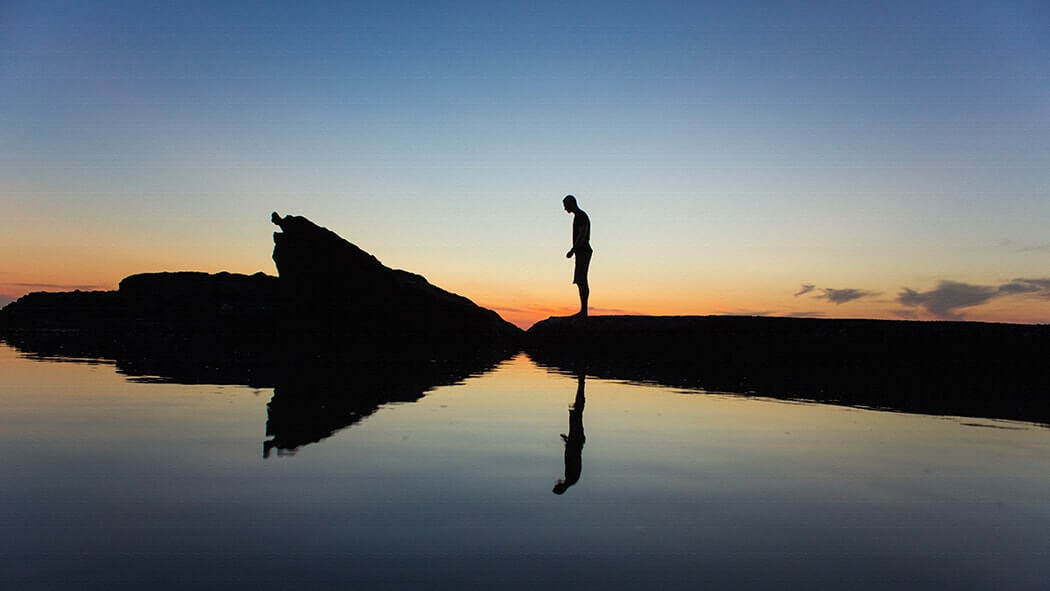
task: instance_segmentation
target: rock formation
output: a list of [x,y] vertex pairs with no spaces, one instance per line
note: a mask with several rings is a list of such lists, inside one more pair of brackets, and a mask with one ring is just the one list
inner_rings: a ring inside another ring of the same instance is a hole
[[522,331],[471,301],[431,285],[422,276],[385,267],[377,259],[334,233],[301,217],[272,214],[272,220],[284,230],[274,234],[274,259],[280,276],[188,272],[135,274],[122,280],[117,291],[30,293],[0,310],[0,333],[10,341],[49,350],[55,354],[74,350],[80,354],[113,357],[131,350],[156,349],[158,355],[193,356],[194,347],[253,357],[275,350],[293,350],[310,357],[336,350],[436,357],[517,349]]
[[602,316],[584,319],[550,318],[528,329],[524,347],[533,361],[571,373],[582,371],[594,376],[708,390],[925,413],[1015,419],[1050,423],[1050,369],[1044,354],[1050,347],[1050,326],[960,322],[929,322],[880,320],[710,316],[657,317],[629,316]]
[[498,348],[505,349],[516,348],[522,331],[504,320],[495,312],[478,306],[468,299],[436,287],[419,275],[386,267],[376,258],[329,230],[298,216],[281,216],[274,212],[271,219],[283,231],[274,233],[275,246],[273,256],[281,281],[284,303],[286,332],[302,334],[311,339],[350,341],[372,347],[388,347],[395,351],[415,350],[433,353],[441,351]]
[[25,295],[3,309],[0,328],[26,330],[85,330],[109,333],[134,332],[204,332],[226,334],[259,331],[271,322],[277,311],[278,297],[277,278],[260,273],[251,276],[227,273],[177,272],[137,274],[124,278],[116,291],[35,292]]
[[352,425],[387,403],[416,401],[433,387],[454,383],[487,370],[520,348],[521,330],[465,298],[433,286],[421,276],[385,267],[373,256],[303,217],[272,215],[283,231],[274,234],[274,259],[280,276],[188,272],[143,274],[126,277],[115,291],[31,293],[0,310],[0,337],[31,356],[112,359],[120,373],[136,379],[182,383],[239,384],[275,389],[267,410],[265,453],[289,453]]

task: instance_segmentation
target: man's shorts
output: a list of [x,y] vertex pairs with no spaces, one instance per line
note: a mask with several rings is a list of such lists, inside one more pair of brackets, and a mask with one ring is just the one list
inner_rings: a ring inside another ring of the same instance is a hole
[[587,276],[590,263],[593,252],[592,249],[584,252],[577,252],[574,254],[575,260],[575,267],[573,281],[574,284],[583,284],[587,283]]

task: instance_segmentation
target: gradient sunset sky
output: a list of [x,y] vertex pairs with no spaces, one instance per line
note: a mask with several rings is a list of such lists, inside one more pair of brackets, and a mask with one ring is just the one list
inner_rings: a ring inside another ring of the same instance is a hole
[[138,272],[188,270],[273,273],[270,211],[304,215],[373,253],[386,265],[414,271],[523,325],[577,307],[569,248],[571,217],[561,209],[561,197],[572,192],[592,220],[591,304],[594,313],[743,314],[1050,322],[1050,3],[1033,2],[389,2],[150,2],[15,2],[0,3],[0,304],[36,290],[113,289],[122,277]]

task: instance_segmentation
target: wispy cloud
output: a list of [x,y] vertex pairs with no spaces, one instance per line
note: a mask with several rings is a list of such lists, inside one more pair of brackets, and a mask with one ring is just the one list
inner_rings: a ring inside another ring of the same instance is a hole
[[817,287],[813,284],[801,284],[799,291],[794,294],[795,297],[797,297],[811,292]]
[[818,318],[825,317],[827,313],[819,311],[801,311],[799,312],[792,312],[785,315],[786,317],[799,318]]
[[977,285],[954,281],[941,281],[934,289],[923,292],[905,287],[898,295],[898,302],[905,306],[924,309],[932,315],[945,319],[962,319],[962,309],[983,305],[994,299],[1003,297],[1020,295],[1040,297],[1050,299],[1050,278],[1020,278],[995,286]]
[[523,308],[510,307],[502,306],[491,306],[492,310],[502,313],[502,312],[513,313],[521,313],[529,311]]
[[[524,307],[518,307],[494,305],[490,308],[500,313],[517,314],[531,314],[545,316],[565,315],[572,314],[578,311],[578,307],[569,306],[553,307],[544,306]],[[614,315],[635,314],[635,312],[620,308],[611,308],[588,306],[588,313],[602,315]]]
[[628,314],[628,310],[620,308],[591,307],[590,307],[589,308],[589,312],[594,314],[603,315],[623,315]]
[[827,288],[822,288],[823,294],[816,297],[825,299],[837,305],[860,299],[871,296],[878,296],[879,292],[850,288],[841,289]]
[[104,286],[96,285],[57,284],[45,283],[25,283],[16,282],[5,284],[10,286],[28,289],[36,289],[43,290],[50,289],[73,290],[79,289],[82,290],[89,290],[104,289]]
[[[507,321],[520,327],[526,329],[535,323],[552,316],[569,316],[575,314],[580,309],[576,306],[563,306],[555,307],[538,305],[532,306],[512,306],[488,305],[482,301],[477,303],[494,310]],[[639,312],[627,309],[589,306],[588,313],[595,316],[622,315],[640,314]]]
[[793,295],[797,297],[817,291],[821,292],[813,295],[813,299],[824,299],[837,305],[868,297],[880,295],[880,292],[877,292],[854,288],[818,288],[815,284],[802,283],[800,289]]
[[720,307],[715,308],[714,312],[719,315],[738,316],[767,316],[774,315],[778,312],[772,310],[758,309],[751,309],[745,308],[720,306]]
[[998,289],[999,293],[1004,295],[1043,293],[1045,295],[1050,295],[1050,279],[1015,279],[1010,282],[1000,285]]

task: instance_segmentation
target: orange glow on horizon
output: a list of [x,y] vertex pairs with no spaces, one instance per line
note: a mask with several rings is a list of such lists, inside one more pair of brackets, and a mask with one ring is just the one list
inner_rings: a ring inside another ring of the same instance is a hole
[[[639,297],[631,285],[625,290],[617,290],[615,286],[605,285],[600,292],[593,287],[590,314],[594,316],[639,315],[664,316],[689,315],[723,315],[828,318],[857,318],[933,321],[951,319],[937,316],[921,308],[906,308],[889,297],[837,305],[824,301],[784,295],[784,290],[763,294],[728,293],[718,297],[680,293],[661,300],[654,297]],[[122,268],[118,265],[87,264],[79,268],[58,268],[30,270],[25,268],[4,269],[0,277],[0,307],[30,292],[114,290],[121,279],[135,273],[193,270],[215,273],[223,271],[251,274],[259,271],[249,269],[219,268],[209,269],[175,263],[165,268],[147,270]],[[440,287],[469,298],[480,306],[496,311],[505,320],[525,330],[548,317],[574,315],[578,310],[577,292],[572,285],[560,285],[549,293],[535,291],[519,295],[508,289],[494,289],[489,285],[447,285],[438,281]],[[971,321],[1034,324],[1050,323],[1050,300],[1039,298],[1005,297],[957,311],[962,320]],[[269,268],[265,273],[277,275]]]

